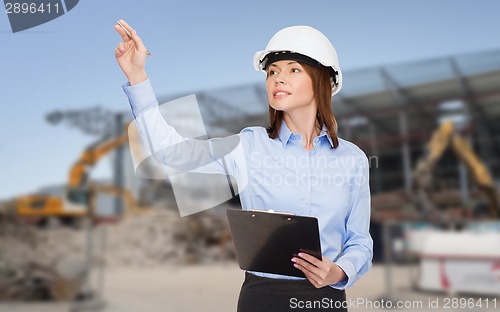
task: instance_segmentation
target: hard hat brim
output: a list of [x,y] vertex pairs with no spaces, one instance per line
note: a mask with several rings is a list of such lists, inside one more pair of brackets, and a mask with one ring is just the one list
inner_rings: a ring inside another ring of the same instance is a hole
[[[253,63],[255,70],[265,72],[265,67],[267,64],[263,62],[267,55],[274,52],[283,52],[285,51],[281,51],[275,50],[277,51],[267,50],[261,50],[263,51],[259,51],[254,54]],[[317,61],[313,59],[313,60],[322,65],[326,67],[330,67],[334,69],[333,70],[337,72],[337,76],[338,80],[336,85],[332,81],[332,96],[338,93],[340,90],[342,86],[342,74],[340,68],[334,68],[337,66],[331,66],[333,65],[328,66]],[[295,53],[301,54],[302,53],[294,52]]]

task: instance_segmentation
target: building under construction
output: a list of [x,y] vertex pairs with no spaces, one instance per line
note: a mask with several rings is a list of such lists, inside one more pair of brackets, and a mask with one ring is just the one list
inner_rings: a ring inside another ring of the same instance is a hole
[[[333,109],[339,125],[339,136],[356,144],[366,153],[370,161],[371,192],[373,196],[397,190],[411,192],[414,185],[414,173],[418,160],[426,155],[432,135],[446,119],[454,123],[454,132],[462,136],[494,179],[500,177],[500,159],[495,156],[500,154],[500,126],[497,121],[500,114],[500,50],[496,50],[353,70],[343,72],[344,85],[341,92],[333,98]],[[259,82],[254,84],[194,92],[206,132],[205,137],[218,137],[237,133],[246,126],[268,126],[268,108],[265,83]],[[148,201],[161,197],[175,204],[174,194],[169,186],[161,181],[153,183],[136,175],[129,152],[122,147],[113,152],[114,182],[130,189],[139,197],[148,197]],[[451,147],[444,150],[433,170],[434,187],[456,191],[464,202],[470,199],[470,192],[477,188],[471,173],[453,153]],[[111,135],[121,131],[129,116],[129,112],[113,113],[95,110],[82,115],[75,112],[58,113],[51,118],[69,117],[75,125],[90,134]],[[158,95],[158,103],[166,103],[188,95],[188,94]],[[178,124],[186,128],[193,124],[192,120],[182,121]],[[153,188],[161,188],[156,192]]]

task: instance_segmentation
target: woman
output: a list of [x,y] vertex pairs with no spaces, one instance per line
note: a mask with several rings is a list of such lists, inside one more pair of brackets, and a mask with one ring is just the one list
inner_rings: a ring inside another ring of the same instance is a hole
[[[238,303],[238,311],[288,311],[296,308],[323,309],[347,311],[344,288],[349,287],[371,268],[373,242],[369,234],[370,200],[367,157],[357,146],[338,137],[336,120],[331,109],[331,97],[341,89],[342,79],[335,49],[324,35],[311,27],[296,26],[283,29],[273,36],[265,50],[255,54],[254,66],[266,73],[266,85],[269,104],[270,128],[250,127],[241,130],[237,149],[230,148],[222,157],[214,152],[219,141],[209,140],[208,149],[198,148],[192,144],[187,144],[197,156],[181,154],[200,162],[200,167],[192,171],[223,174],[227,171],[237,179],[243,209],[270,209],[318,217],[323,256],[321,261],[303,252],[291,259],[291,264],[303,272],[307,279],[256,272],[246,272]],[[147,50],[134,30],[126,22],[120,21],[132,34],[131,39],[118,25],[114,27],[124,40],[115,51],[115,56],[129,83],[123,87],[128,97],[141,134],[154,131],[153,148],[163,156],[156,158],[165,163],[175,162],[173,155],[180,155],[167,148],[186,141],[171,127],[167,125],[158,110],[158,104],[144,68]],[[200,161],[206,153],[212,162]]]

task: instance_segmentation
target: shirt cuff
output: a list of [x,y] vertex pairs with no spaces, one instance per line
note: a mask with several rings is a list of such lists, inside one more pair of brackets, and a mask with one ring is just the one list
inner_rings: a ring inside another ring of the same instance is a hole
[[125,92],[129,100],[129,103],[131,107],[133,116],[135,118],[143,112],[151,108],[157,107],[158,103],[153,89],[149,79],[147,79],[140,83],[131,86],[129,82],[121,86],[124,92]]
[[350,287],[355,280],[356,272],[356,271],[352,264],[348,261],[341,258],[339,258],[336,263],[345,273],[347,277],[347,279],[336,284],[329,285],[332,287],[341,290]]

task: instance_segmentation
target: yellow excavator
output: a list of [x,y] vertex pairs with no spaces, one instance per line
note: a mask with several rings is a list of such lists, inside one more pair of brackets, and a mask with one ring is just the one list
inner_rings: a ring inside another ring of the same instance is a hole
[[20,223],[44,225],[50,218],[55,218],[64,224],[73,224],[75,219],[81,218],[86,215],[86,211],[77,205],[65,205],[65,201],[62,197],[40,194],[28,195],[20,196],[9,201],[4,202],[1,206],[1,211],[0,220],[14,221]]
[[[106,185],[90,183],[88,177],[90,169],[103,157],[113,150],[127,143],[129,139],[128,128],[126,125],[124,133],[118,137],[101,140],[86,148],[82,153],[80,157],[70,169],[68,180],[68,186],[66,198],[50,195],[30,195],[20,196],[12,200],[3,203],[0,210],[0,217],[11,220],[21,221],[27,223],[45,224],[49,218],[56,218],[64,223],[71,224],[79,219],[95,212],[94,203],[96,194],[100,192],[114,195],[120,197],[127,203],[129,210],[134,211],[138,209],[135,199],[131,192],[126,189],[111,185]],[[131,126],[131,136],[134,140],[136,130]]]
[[482,191],[488,201],[489,213],[491,217],[496,219],[500,218],[500,204],[498,194],[495,183],[489,171],[476,154],[471,147],[469,143],[454,130],[454,125],[452,121],[445,121],[441,125],[434,133],[426,148],[426,155],[418,161],[412,177],[415,201],[417,205],[417,209],[421,212],[428,215],[435,208],[431,200],[432,186],[432,180],[435,166],[443,154],[447,147],[451,145],[452,150],[462,163],[464,163],[478,188]]

